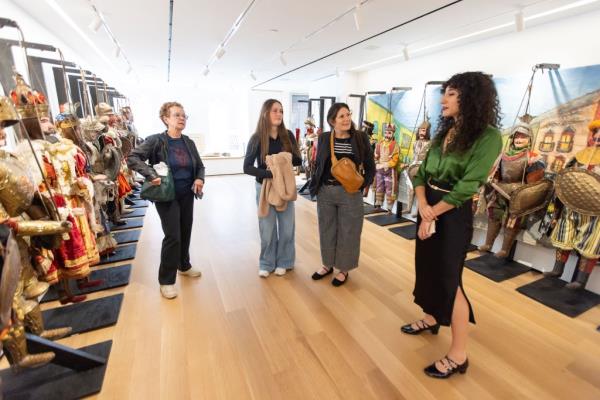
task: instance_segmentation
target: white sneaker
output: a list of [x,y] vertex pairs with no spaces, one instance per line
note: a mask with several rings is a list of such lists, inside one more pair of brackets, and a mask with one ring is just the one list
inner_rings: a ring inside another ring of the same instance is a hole
[[259,270],[258,275],[263,278],[267,278],[270,274],[268,271],[264,270]]
[[160,285],[160,291],[163,297],[170,299],[177,297],[177,292],[175,288],[175,285]]
[[278,276],[282,276],[286,274],[287,270],[284,268],[279,267],[275,269],[274,273]]
[[193,267],[191,267],[191,268],[185,271],[178,271],[179,274],[184,276],[193,277],[200,277],[202,273],[201,272],[200,270]]

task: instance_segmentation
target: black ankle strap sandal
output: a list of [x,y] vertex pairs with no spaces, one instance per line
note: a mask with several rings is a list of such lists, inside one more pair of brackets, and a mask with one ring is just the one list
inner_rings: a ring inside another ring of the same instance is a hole
[[436,324],[431,326],[422,319],[415,322],[417,329],[412,327],[412,323],[402,326],[401,329],[402,332],[407,334],[416,335],[428,330],[433,334],[437,335],[440,328],[440,324]]

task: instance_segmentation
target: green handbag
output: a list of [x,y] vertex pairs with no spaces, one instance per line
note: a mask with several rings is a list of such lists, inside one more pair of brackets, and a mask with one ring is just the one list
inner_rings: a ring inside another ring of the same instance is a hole
[[167,176],[161,176],[161,185],[152,185],[148,179],[143,183],[140,194],[140,198],[156,202],[166,202],[171,201],[175,199],[175,189],[174,182],[170,168]]

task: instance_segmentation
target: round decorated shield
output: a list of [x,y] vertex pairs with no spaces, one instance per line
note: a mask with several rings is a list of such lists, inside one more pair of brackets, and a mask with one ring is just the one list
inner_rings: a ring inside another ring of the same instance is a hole
[[523,185],[516,189],[510,194],[509,209],[509,213],[511,216],[518,217],[533,213],[547,206],[548,203],[552,195],[553,187],[553,182],[548,179],[543,179],[533,183]]
[[583,169],[575,168],[569,168],[563,170],[557,174],[555,181],[557,196],[567,207],[581,214],[595,216],[600,216],[600,175],[591,172]]

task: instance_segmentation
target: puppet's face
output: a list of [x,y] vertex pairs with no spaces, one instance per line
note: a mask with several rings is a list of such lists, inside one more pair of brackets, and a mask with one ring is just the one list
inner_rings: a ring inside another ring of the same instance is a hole
[[600,128],[597,128],[592,131],[592,135],[590,141],[590,146],[599,147],[600,147]]
[[53,123],[49,117],[41,117],[39,120],[40,125],[42,132],[46,135],[52,134],[56,133],[56,129]]
[[521,133],[516,133],[514,136],[513,140],[513,144],[516,149],[523,149],[529,147],[530,142],[530,138],[528,135]]
[[419,128],[418,133],[418,139],[421,140],[425,140],[427,136],[427,128]]
[[395,128],[391,126],[388,126],[385,131],[384,134],[384,138],[387,140],[392,140],[394,136],[395,130]]

